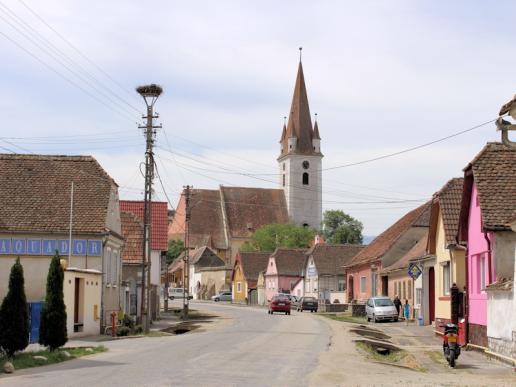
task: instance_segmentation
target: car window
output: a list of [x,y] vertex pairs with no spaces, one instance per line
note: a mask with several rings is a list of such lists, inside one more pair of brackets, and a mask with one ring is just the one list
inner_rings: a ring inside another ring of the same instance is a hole
[[303,301],[312,301],[310,302],[315,301],[317,300],[313,297],[305,297],[304,296]]
[[392,300],[385,298],[387,299],[376,299],[375,302],[375,306],[382,307],[390,306],[394,306]]

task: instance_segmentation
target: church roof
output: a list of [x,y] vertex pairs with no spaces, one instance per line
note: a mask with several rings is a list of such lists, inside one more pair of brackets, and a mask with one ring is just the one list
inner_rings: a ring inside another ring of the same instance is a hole
[[317,137],[314,136],[314,130],[312,125],[304,76],[302,64],[300,61],[291,105],[286,132],[282,132],[281,143],[281,156],[288,154],[290,151],[288,143],[288,139],[294,137],[297,139],[296,148],[290,153],[299,154],[310,155],[315,153],[311,139],[320,137],[317,129]]

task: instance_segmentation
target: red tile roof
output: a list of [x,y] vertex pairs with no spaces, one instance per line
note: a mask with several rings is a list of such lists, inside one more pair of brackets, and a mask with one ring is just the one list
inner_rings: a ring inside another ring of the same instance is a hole
[[142,264],[143,246],[143,224],[138,217],[131,212],[120,211],[122,232],[125,242],[122,251],[122,262],[125,264]]
[[[151,242],[151,250],[166,251],[168,250],[168,240],[167,236],[168,226],[168,204],[165,202],[159,202],[153,201],[151,205],[151,221],[152,225]],[[136,216],[143,222],[144,217],[144,202],[140,201],[120,200],[120,210],[133,213]]]
[[400,270],[408,268],[410,261],[414,259],[423,257],[426,253],[426,249],[428,236],[428,232],[425,232],[412,248],[402,257],[391,265],[382,269],[381,274],[388,274]]
[[266,252],[240,252],[238,260],[240,261],[241,267],[246,280],[252,284],[248,286],[255,286],[258,279],[259,273],[265,271],[267,267],[268,261],[271,254]]
[[428,226],[429,211],[430,203],[428,202],[409,212],[377,237],[354,257],[347,266],[348,267],[372,262],[381,259],[404,233],[406,231],[413,226]]
[[343,274],[343,266],[350,262],[350,260],[360,252],[365,246],[360,245],[342,244],[333,245],[329,244],[315,244],[306,254],[313,257],[316,268],[319,275],[335,275],[340,273]]
[[293,249],[279,248],[270,256],[275,258],[276,265],[277,271],[279,276],[301,276],[305,265],[306,257],[306,249]]
[[117,185],[92,156],[65,156],[0,154],[0,231],[69,233],[71,182],[74,181],[74,204],[72,229],[74,233],[106,233],[109,200],[112,193],[118,200]]

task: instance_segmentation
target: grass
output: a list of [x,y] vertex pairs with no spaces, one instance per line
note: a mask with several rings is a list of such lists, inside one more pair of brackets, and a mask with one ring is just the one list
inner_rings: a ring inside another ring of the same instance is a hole
[[[104,352],[108,349],[101,345],[100,346],[92,347],[69,348],[50,352],[49,350],[45,350],[34,352],[23,352],[16,355],[11,361],[13,363],[15,370],[20,369],[36,367],[45,365],[58,363],[92,354]],[[3,365],[8,360],[4,357],[0,357],[0,364]],[[33,356],[44,356],[47,360],[42,360],[34,359]],[[70,358],[63,354],[64,351],[69,352]],[[86,349],[88,348],[92,351]]]
[[423,353],[433,361],[438,364],[444,366],[442,367],[446,367],[449,365],[448,364],[442,352],[438,351],[426,351]]
[[330,319],[338,321],[352,323],[363,324],[367,321],[363,318],[359,317],[355,317],[348,315],[325,314],[320,314],[320,315]]
[[423,372],[427,371],[417,361],[413,355],[404,350],[391,351],[389,354],[384,355],[380,354],[373,348],[369,345],[365,343],[361,342],[356,342],[356,346],[363,352],[365,353],[368,359],[383,363],[392,364],[405,367],[410,368],[417,371]]

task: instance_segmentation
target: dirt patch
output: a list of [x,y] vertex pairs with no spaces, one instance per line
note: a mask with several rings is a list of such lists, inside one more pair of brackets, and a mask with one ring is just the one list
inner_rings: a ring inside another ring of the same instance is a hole
[[355,340],[357,347],[368,359],[384,364],[392,365],[422,372],[426,371],[419,363],[413,355],[390,343],[384,342],[377,342],[364,339]]
[[354,329],[350,329],[350,332],[365,337],[373,339],[383,340],[387,340],[391,339],[391,336],[377,330],[369,329],[358,329],[352,328]]
[[[170,333],[176,335],[180,335],[188,333],[196,330],[200,328],[201,326],[202,325],[190,322],[183,322],[170,327],[165,328],[160,331],[163,332]],[[209,320],[204,320],[203,323],[207,323],[212,322]]]

